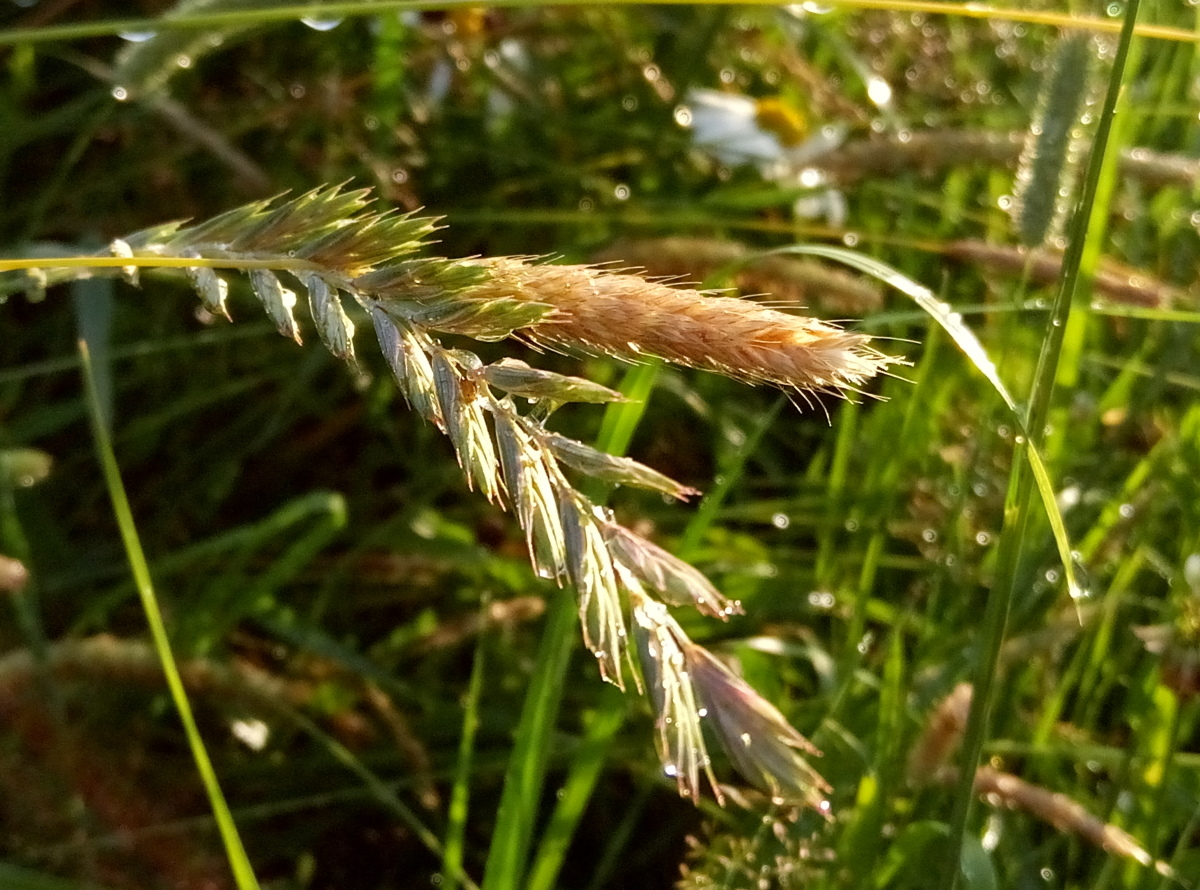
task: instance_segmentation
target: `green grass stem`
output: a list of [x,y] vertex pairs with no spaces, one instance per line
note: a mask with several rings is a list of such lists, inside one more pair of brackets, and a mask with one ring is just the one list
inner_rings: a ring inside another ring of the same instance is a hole
[[1069,244],[1063,259],[1061,283],[1042,342],[1042,348],[1034,378],[1022,442],[1018,442],[1006,497],[1004,525],[997,554],[996,579],[986,605],[973,681],[974,695],[963,743],[960,772],[951,819],[950,849],[939,886],[951,890],[959,884],[970,814],[974,797],[974,775],[986,740],[995,679],[1011,604],[1017,593],[1018,564],[1024,543],[1033,479],[1027,472],[1026,454],[1034,453],[1044,440],[1044,429],[1053,396],[1058,359],[1079,281],[1081,259],[1087,239],[1088,224],[1094,206],[1117,101],[1122,86],[1140,0],[1129,0],[1091,155],[1085,175],[1081,198],[1073,214]]
[[[315,5],[309,3],[151,18],[131,18],[6,30],[0,31],[0,45],[17,45],[56,41],[67,41],[153,30],[201,30],[297,21],[317,13],[324,18],[343,18],[379,15],[386,12],[402,11],[441,10],[452,6],[445,0],[346,0]],[[973,3],[940,2],[936,0],[832,0],[831,5],[847,8],[872,9],[1007,21],[1092,31],[1096,33],[1116,33],[1118,24],[1109,20],[1050,11],[999,8]],[[1200,42],[1200,34],[1172,27],[1147,25],[1139,28],[1139,36],[1179,42]],[[523,8],[543,5],[531,0],[495,0],[494,8]],[[559,6],[592,6],[593,0],[560,0]],[[764,5],[758,0],[721,0],[722,5]],[[664,5],[698,5],[692,0],[665,0]],[[633,4],[634,0],[618,0],[613,5]]]
[[150,574],[108,432],[103,423],[97,386],[86,343],[81,340],[79,344],[86,395],[96,449],[125,549],[172,699],[179,713],[191,751],[211,806],[233,875],[239,890],[258,890],[259,886],[200,734],[170,646],[170,641],[157,600]]
[[[463,720],[454,775],[447,812],[447,826],[444,834],[442,887],[446,890],[455,890],[459,885],[458,877],[465,868],[466,834],[476,737],[479,725],[479,711],[486,661],[486,623],[483,623],[473,658],[471,675],[463,708]],[[482,621],[486,615],[487,602],[480,611]]]

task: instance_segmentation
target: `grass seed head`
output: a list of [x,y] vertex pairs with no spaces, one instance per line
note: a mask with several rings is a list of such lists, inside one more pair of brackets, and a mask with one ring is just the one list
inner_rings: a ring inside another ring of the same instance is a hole
[[471,297],[516,297],[552,306],[553,311],[517,333],[537,344],[552,348],[573,348],[635,361],[651,357],[728,376],[750,383],[765,383],[803,392],[826,392],[842,395],[856,390],[896,361],[869,346],[870,338],[815,319],[792,315],[736,298],[712,296],[692,289],[675,288],[634,275],[607,272],[588,266],[535,265],[513,258],[478,260],[492,273],[489,279],[473,288]]

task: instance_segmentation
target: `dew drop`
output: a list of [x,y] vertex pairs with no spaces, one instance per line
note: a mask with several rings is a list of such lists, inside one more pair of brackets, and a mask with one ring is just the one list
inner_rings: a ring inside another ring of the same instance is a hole
[[1185,559],[1183,570],[1185,580],[1193,592],[1200,592],[1200,553],[1192,553]]
[[129,97],[129,92],[125,87],[117,85],[112,88],[111,94],[116,101],[126,101]]
[[779,529],[786,529],[790,524],[790,520],[788,516],[782,513],[775,513],[772,517],[771,521],[774,526]]
[[158,32],[151,30],[145,31],[130,31],[120,32],[119,36],[124,40],[131,43],[140,43],[148,41],[156,36]]
[[623,184],[618,184],[614,189],[614,196],[617,200],[622,201],[627,200],[631,194],[630,186]]
[[302,17],[301,22],[308,27],[319,32],[326,32],[332,30],[340,25],[344,19],[340,17],[334,18]]

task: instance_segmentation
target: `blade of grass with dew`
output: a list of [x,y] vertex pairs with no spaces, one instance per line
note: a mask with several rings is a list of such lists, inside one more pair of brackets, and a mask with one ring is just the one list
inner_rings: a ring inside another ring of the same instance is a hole
[[170,646],[168,634],[158,605],[147,564],[107,430],[104,425],[97,386],[86,343],[80,340],[81,365],[96,449],[126,552],[170,692],[183,724],[190,748],[209,799],[235,880],[239,890],[259,890],[259,886],[200,734]]
[[1020,429],[1018,444],[1030,466],[1051,528],[1063,567],[1069,593],[1073,599],[1083,598],[1086,594],[1078,581],[1072,549],[1055,495],[1054,487],[1039,449],[1027,446],[1029,442],[1028,428],[1015,401],[999,377],[996,367],[975,335],[962,321],[961,316],[926,288],[886,264],[867,256],[841,248],[818,245],[793,245],[766,252],[817,256],[841,262],[894,287],[911,298],[947,332],[976,369],[986,378],[1008,407]]
[[[506,776],[501,802],[485,869],[483,890],[491,890],[519,886],[524,877],[531,836],[541,798],[548,747],[561,700],[562,684],[576,636],[573,596],[569,591],[557,591],[552,597],[530,689],[527,694]],[[651,362],[630,368],[620,389],[627,401],[607,405],[595,447],[618,456],[625,451],[643,414],[659,372],[659,363]],[[589,798],[599,773],[592,761],[604,754],[596,753],[599,739],[584,742],[585,757],[572,762],[564,788],[564,797],[572,802]],[[573,834],[579,815],[560,807],[555,812],[548,835],[556,846]],[[545,875],[557,871],[551,859],[562,857],[550,846],[539,849],[534,869]],[[616,721],[594,721],[588,735],[616,734],[623,720]],[[594,482],[586,492],[596,498],[603,486]]]
[[486,653],[487,616],[489,603],[485,600],[480,609],[480,632],[477,639],[466,697],[463,706],[463,720],[454,775],[447,812],[447,825],[444,836],[442,859],[443,863],[442,887],[446,890],[457,890],[459,874],[464,872],[466,831],[470,798],[470,786],[476,737],[479,725],[479,707],[481,699]]
[[[57,42],[156,30],[199,30],[297,21],[313,13],[313,3],[306,3],[211,13],[197,13],[169,17],[127,18],[0,30],[0,46],[23,45],[53,41]],[[1110,19],[1080,16],[1067,12],[1002,8],[971,2],[960,3],[943,0],[832,0],[833,5],[846,8],[874,9],[1023,23],[1090,31],[1096,33],[1113,33],[1118,24]],[[320,4],[320,14],[328,19],[373,16],[391,12],[446,8],[447,0],[343,0]],[[1200,33],[1170,26],[1144,25],[1137,28],[1139,36],[1186,43],[1200,42]],[[544,5],[538,0],[495,0],[490,5],[496,8],[526,8]],[[594,0],[559,0],[558,6],[593,6]],[[639,5],[641,0],[618,0],[610,5]],[[758,0],[732,0],[739,5],[757,4]],[[686,0],[669,0],[673,5],[683,5]]]
[[[1006,628],[1009,608],[1014,596],[1029,510],[1030,483],[1022,455],[1018,454],[1011,471],[1005,506],[1005,517],[996,559],[996,579],[987,602],[980,653],[974,680],[974,694],[962,747],[960,773],[951,820],[951,853],[938,886],[952,890],[959,884],[963,851],[974,794],[974,776],[986,738],[991,695]],[[1124,12],[1124,19],[1081,195],[1071,221],[1070,236],[1062,264],[1062,277],[1043,340],[1024,426],[1025,434],[1016,448],[1032,456],[1043,441],[1063,339],[1079,283],[1081,262],[1087,239],[1088,224],[1095,204],[1117,102],[1122,88],[1140,0],[1129,0]],[[1039,465],[1029,462],[1036,474]]]

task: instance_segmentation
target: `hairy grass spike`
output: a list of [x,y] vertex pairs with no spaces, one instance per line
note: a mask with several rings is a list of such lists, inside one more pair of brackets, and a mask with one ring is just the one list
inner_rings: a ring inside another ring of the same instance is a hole
[[1074,193],[1073,183],[1081,151],[1080,138],[1074,134],[1080,124],[1080,108],[1088,83],[1090,34],[1067,35],[1053,53],[1033,121],[1018,163],[1014,193],[1014,217],[1021,243],[1027,246],[1036,246],[1061,233]]
[[707,295],[694,290],[672,287],[629,274],[606,272],[590,266],[541,265],[513,259],[501,258],[474,261],[491,273],[489,279],[468,289],[470,299],[520,299],[552,307],[552,311],[516,333],[539,345],[605,354],[636,362],[652,356],[684,366],[715,372],[751,383],[766,383],[799,391],[841,394],[857,390],[869,379],[896,361],[869,346],[869,337],[814,319],[790,315],[739,299]]

